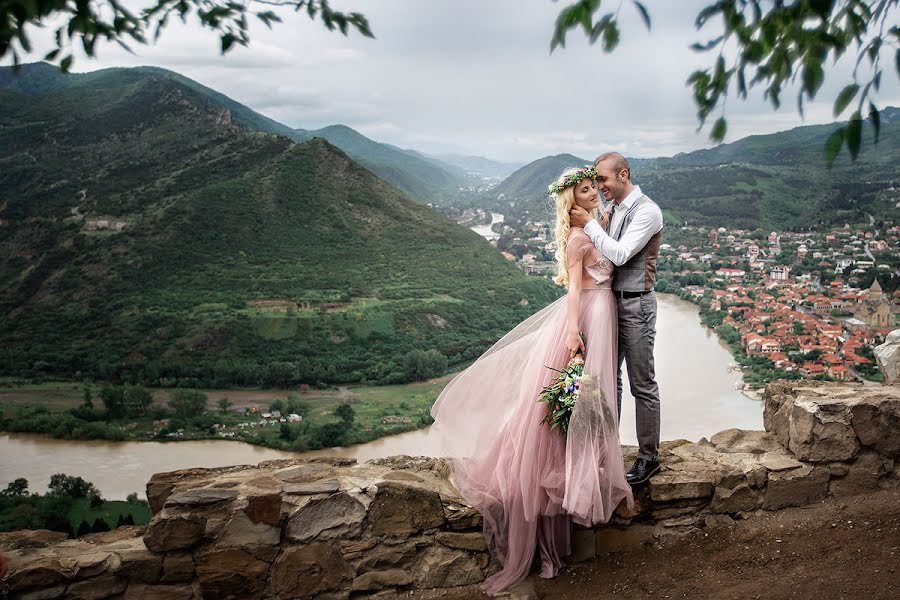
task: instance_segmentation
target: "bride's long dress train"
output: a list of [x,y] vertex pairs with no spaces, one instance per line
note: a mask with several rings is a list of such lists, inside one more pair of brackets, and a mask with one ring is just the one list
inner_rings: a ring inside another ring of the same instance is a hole
[[569,356],[565,346],[567,298],[561,298],[518,325],[445,388],[431,410],[435,420],[429,436],[450,462],[452,479],[464,498],[482,513],[489,551],[504,567],[486,580],[485,589],[492,596],[527,577],[537,548],[540,558],[542,577],[554,577],[564,565],[562,558],[571,552],[571,522],[587,526],[608,521],[622,499],[633,505],[631,490],[625,480],[616,406],[616,303],[609,287],[613,266],[596,251],[582,230],[574,228],[567,250],[570,265],[583,258],[582,285],[579,322],[586,343],[586,376],[565,437],[542,422],[547,405],[538,402],[539,392],[557,375],[547,367],[564,368]]

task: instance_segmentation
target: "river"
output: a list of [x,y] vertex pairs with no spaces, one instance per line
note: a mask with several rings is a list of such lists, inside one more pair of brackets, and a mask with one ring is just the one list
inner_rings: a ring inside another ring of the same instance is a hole
[[473,227],[471,229],[489,241],[495,241],[499,239],[500,235],[499,233],[494,232],[492,228],[494,224],[504,222],[504,215],[497,213],[491,213],[492,221],[489,225],[484,225]]
[[[396,454],[429,455],[434,451],[426,446],[427,430],[419,430],[377,440],[363,445],[297,454],[258,447],[233,441],[138,442],[66,441],[28,434],[0,435],[0,488],[19,476],[28,479],[31,492],[44,492],[52,474],[61,473],[80,476],[94,483],[107,499],[123,499],[131,492],[143,493],[147,481],[153,473],[191,467],[210,467],[237,464],[255,464],[264,460],[324,455],[354,457],[361,461]],[[733,359],[727,348],[712,331],[700,324],[697,307],[673,295],[660,295],[656,352],[656,366],[661,395],[661,439],[687,438],[694,441],[727,428],[762,429],[762,405],[734,389],[741,375],[727,370]],[[633,399],[626,390],[620,428],[623,444],[636,445]]]

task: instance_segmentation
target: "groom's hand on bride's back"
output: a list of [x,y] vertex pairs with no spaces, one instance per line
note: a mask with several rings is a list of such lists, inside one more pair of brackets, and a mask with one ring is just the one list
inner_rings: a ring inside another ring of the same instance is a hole
[[591,220],[590,214],[582,207],[575,205],[570,211],[570,226],[584,228]]

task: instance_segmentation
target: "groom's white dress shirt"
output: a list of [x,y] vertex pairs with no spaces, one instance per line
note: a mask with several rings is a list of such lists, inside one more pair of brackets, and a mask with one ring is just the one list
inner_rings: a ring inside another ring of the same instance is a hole
[[[663,216],[657,204],[648,202],[636,207],[634,216],[626,231],[621,234],[617,240],[605,231],[596,220],[591,220],[584,229],[597,249],[608,259],[617,266],[621,266],[633,257],[647,244],[651,237],[660,231],[663,226]],[[634,186],[632,192],[616,207],[609,225],[609,231],[615,235],[623,220],[638,198],[643,195],[639,186]]]

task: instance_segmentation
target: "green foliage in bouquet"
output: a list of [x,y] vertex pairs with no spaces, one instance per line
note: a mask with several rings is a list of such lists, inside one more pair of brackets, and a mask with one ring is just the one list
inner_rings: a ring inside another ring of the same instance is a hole
[[[562,435],[566,435],[571,416],[580,391],[580,382],[584,372],[584,357],[580,351],[569,362],[564,370],[547,367],[558,374],[546,387],[542,388],[538,400],[547,404],[546,414],[542,422],[550,426],[551,430],[558,429]],[[583,333],[578,333],[583,342]]]

